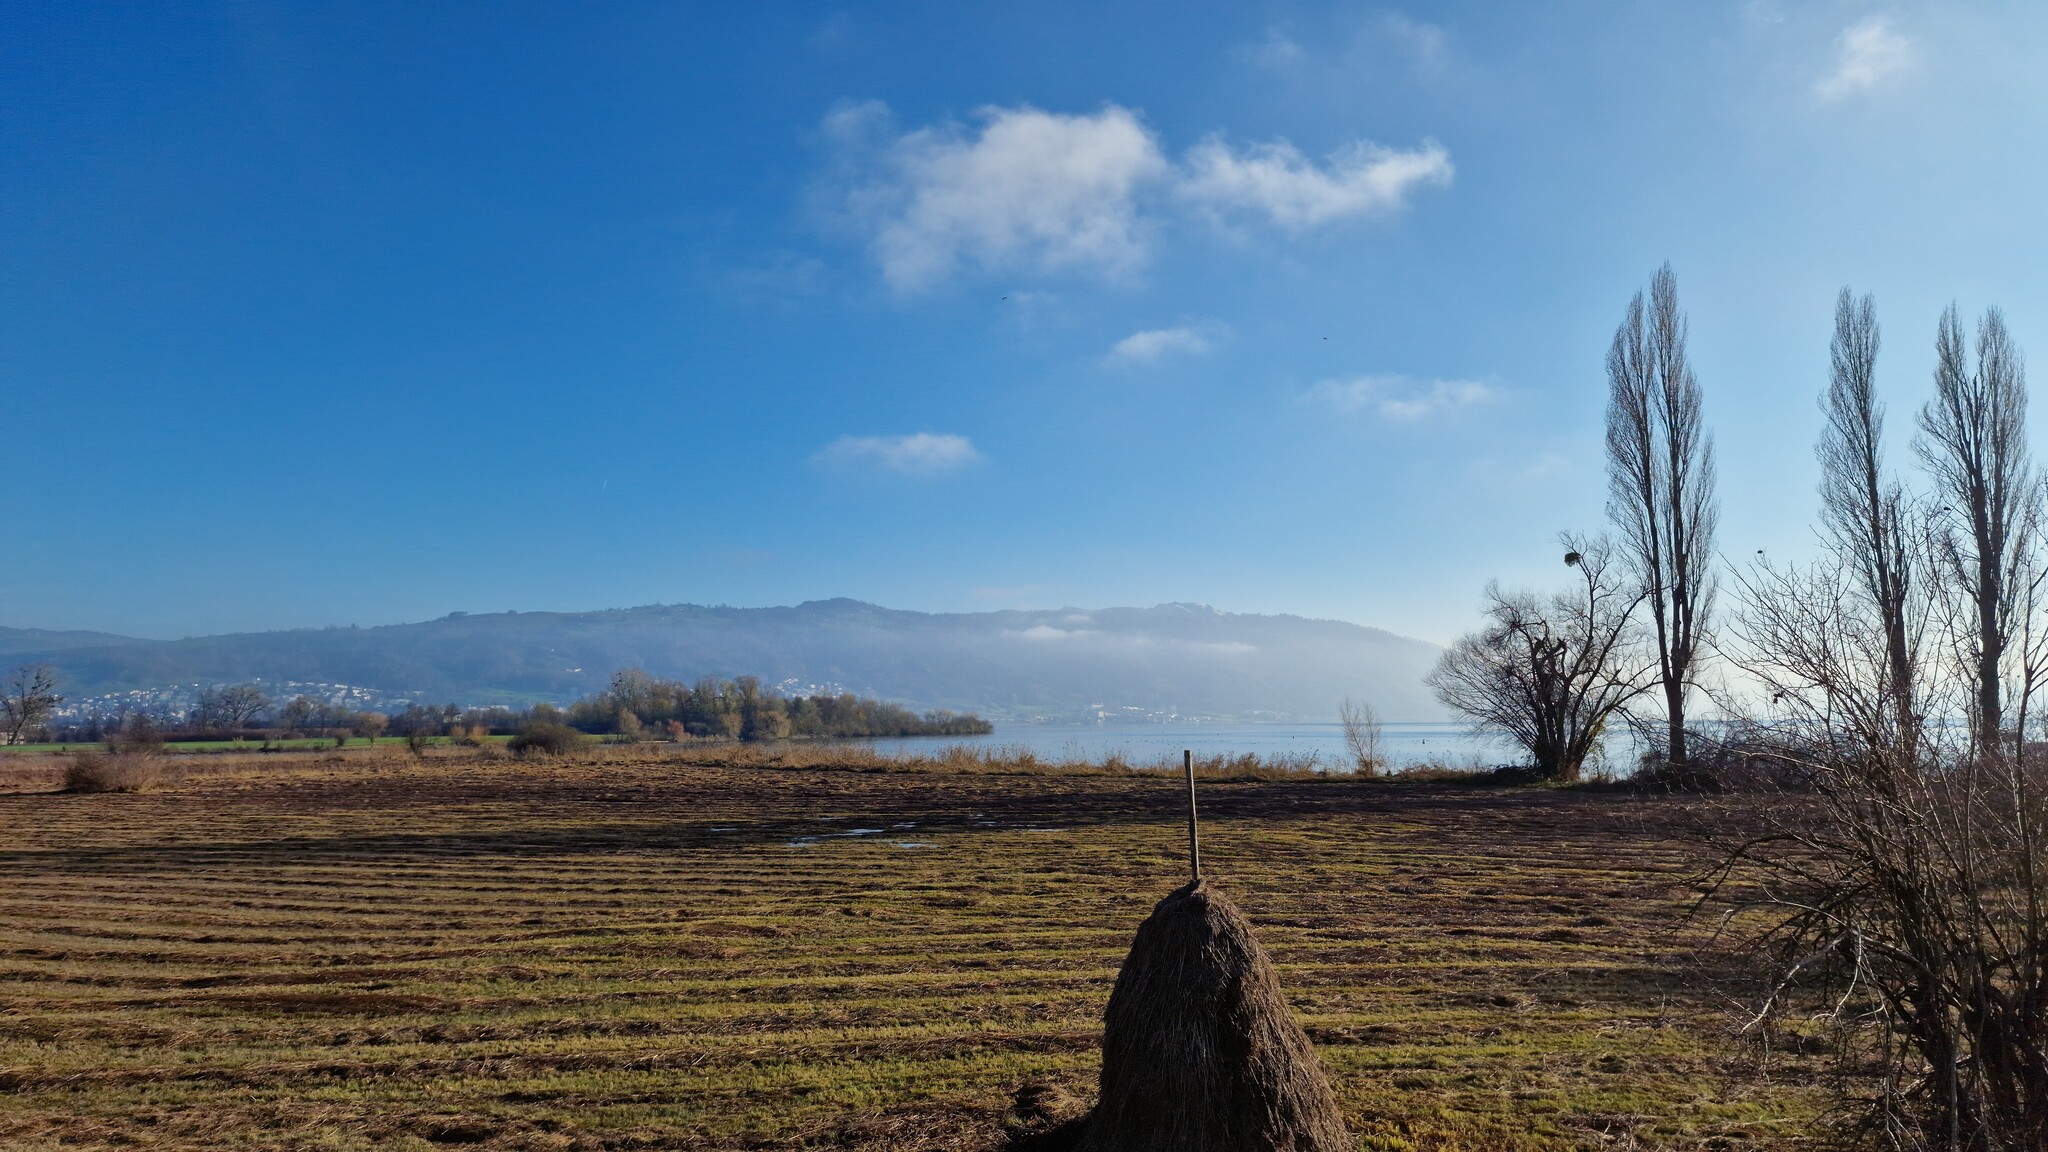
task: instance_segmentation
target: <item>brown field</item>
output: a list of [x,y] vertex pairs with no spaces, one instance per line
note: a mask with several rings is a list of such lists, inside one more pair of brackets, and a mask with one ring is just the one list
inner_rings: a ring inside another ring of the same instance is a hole
[[[419,764],[373,751],[355,758],[215,757],[181,782],[147,794],[0,794],[0,1147],[11,1149],[585,1149],[992,1148],[1013,1090],[1035,1080],[1091,1091],[1101,1010],[1134,927],[1184,869],[1175,782],[1137,773],[693,765],[661,749],[618,747],[550,765],[451,750]],[[1696,861],[1672,834],[1678,802],[1603,792],[1286,778],[1205,783],[1205,864],[1253,919],[1332,1075],[1361,1149],[1773,1148],[1797,1145],[1821,1102],[1807,1057],[1763,1054],[1733,1037],[1731,1003],[1700,988],[1702,928],[1685,922],[1681,881]],[[62,775],[58,757],[12,757],[0,780],[31,789]]]

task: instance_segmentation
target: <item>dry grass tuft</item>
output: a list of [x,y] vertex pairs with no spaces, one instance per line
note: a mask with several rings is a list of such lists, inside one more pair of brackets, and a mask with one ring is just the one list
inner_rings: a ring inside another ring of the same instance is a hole
[[1243,914],[1219,891],[1198,880],[1167,895],[1141,926],[1110,998],[1105,1020],[1100,1097],[1079,1143],[1080,1152],[1235,1152],[1266,1149],[1294,1152],[1345,1152],[1353,1147],[1327,1078],[1306,1034],[1290,1013],[1272,965]]
[[1072,1152],[1084,1126],[1087,1109],[1084,1101],[1057,1083],[1033,1080],[1021,1086],[1014,1095],[1011,1107],[1002,1115],[1001,1124],[1007,1139],[1006,1152]]
[[136,793],[149,791],[165,781],[164,765],[160,759],[144,752],[125,751],[111,754],[82,753],[75,756],[65,770],[64,783],[66,791],[80,793]]

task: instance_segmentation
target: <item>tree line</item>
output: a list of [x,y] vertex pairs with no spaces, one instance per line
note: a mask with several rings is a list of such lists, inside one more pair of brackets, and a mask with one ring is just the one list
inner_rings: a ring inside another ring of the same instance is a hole
[[980,735],[993,731],[993,726],[975,715],[938,711],[917,713],[901,705],[848,694],[786,697],[763,687],[757,677],[741,676],[728,680],[707,676],[692,683],[658,678],[636,668],[615,674],[607,690],[571,705],[565,717],[567,724],[586,732],[639,735],[651,730],[674,736],[719,737],[749,741],[798,737],[883,737]]
[[444,737],[474,741],[490,735],[517,735],[535,725],[557,725],[585,733],[640,739],[726,739],[746,741],[827,737],[894,737],[987,734],[994,726],[974,715],[940,711],[919,713],[898,704],[848,694],[783,696],[752,676],[702,678],[692,683],[657,678],[637,668],[618,672],[605,690],[562,708],[544,701],[525,708],[411,704],[397,713],[355,709],[302,695],[279,702],[253,683],[205,686],[187,710],[121,710],[56,725],[50,719],[63,700],[50,669],[33,666],[21,668],[0,690],[0,715],[9,744],[35,737],[67,742],[253,739],[403,737],[414,742]]

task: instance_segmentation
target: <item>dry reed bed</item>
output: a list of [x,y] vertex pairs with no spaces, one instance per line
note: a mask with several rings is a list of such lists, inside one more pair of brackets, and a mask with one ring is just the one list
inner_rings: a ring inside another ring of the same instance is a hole
[[[688,765],[689,749],[603,749],[567,764],[460,755],[234,763],[151,794],[0,796],[0,1147],[250,1148],[986,1148],[1014,1088],[1041,1079],[1092,1092],[1101,1010],[1134,926],[1181,876],[1174,791],[1143,773]],[[1766,1079],[1727,1039],[1726,1015],[1678,976],[1692,941],[1671,887],[1689,861],[1663,834],[1663,807],[1621,795],[1284,779],[1211,782],[1205,789],[1205,862],[1253,919],[1331,1072],[1348,1121],[1368,1148],[1489,1149],[1782,1146],[1814,1104],[1796,1060]]]

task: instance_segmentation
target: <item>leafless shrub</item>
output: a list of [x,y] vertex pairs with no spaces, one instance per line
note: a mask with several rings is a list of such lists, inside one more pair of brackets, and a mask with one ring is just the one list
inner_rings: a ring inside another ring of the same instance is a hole
[[1366,776],[1374,776],[1386,767],[1387,761],[1384,749],[1382,729],[1376,710],[1369,702],[1355,702],[1347,696],[1340,706],[1340,716],[1346,747],[1352,758],[1357,772]]
[[518,753],[538,752],[553,756],[566,755],[583,746],[582,734],[577,730],[559,722],[537,719],[526,724],[507,745],[512,751]]
[[65,790],[80,793],[131,793],[148,791],[164,782],[165,772],[162,760],[154,755],[132,752],[110,754],[84,753],[76,755],[66,769],[64,778]]
[[109,752],[154,755],[162,753],[165,743],[164,733],[146,713],[137,713],[129,715],[116,730],[107,734],[105,742]]

